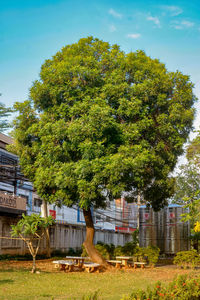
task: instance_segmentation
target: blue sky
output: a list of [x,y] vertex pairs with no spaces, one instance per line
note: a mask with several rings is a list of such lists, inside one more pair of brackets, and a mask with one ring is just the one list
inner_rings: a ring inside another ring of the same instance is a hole
[[[1,67],[0,78],[0,90],[2,94],[0,101],[9,106],[16,101],[24,101],[28,96],[28,92],[34,80],[38,79],[40,68],[45,59],[49,58],[65,45],[76,42],[82,37],[92,35],[112,44],[117,43],[126,52],[142,49],[153,58],[158,58],[167,65],[168,70],[173,71],[178,70],[191,76],[191,80],[195,85],[195,93],[200,100],[200,8],[198,0],[186,1],[134,1],[127,0],[121,1],[117,0],[113,1],[86,1],[32,0],[8,0],[1,1],[0,14],[0,63]],[[197,103],[197,115],[194,128],[200,127],[200,104]]]

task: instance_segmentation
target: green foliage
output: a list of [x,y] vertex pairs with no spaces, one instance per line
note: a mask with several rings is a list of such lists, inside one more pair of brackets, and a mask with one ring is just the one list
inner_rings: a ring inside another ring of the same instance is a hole
[[98,300],[99,298],[99,290],[95,291],[95,292],[88,295],[82,297],[82,300]]
[[149,265],[152,266],[154,266],[158,261],[160,250],[158,247],[154,246],[148,246],[145,250],[145,256],[147,257]]
[[177,265],[184,268],[191,267],[193,268],[200,264],[200,256],[197,252],[196,250],[191,250],[189,251],[181,251],[177,253],[175,257],[173,262]]
[[[104,259],[110,259],[112,258],[112,254],[114,251],[114,247],[115,249],[114,245],[110,244],[112,245],[105,244],[101,242],[98,242],[95,246],[95,247]],[[84,246],[82,244],[82,252],[81,256],[83,257],[87,257],[88,255],[86,250]]]
[[154,246],[149,246],[145,248],[140,247],[136,247],[134,254],[135,259],[138,261],[146,261],[151,266],[153,266],[158,262],[160,250],[158,247]]
[[187,164],[181,166],[180,171],[176,179],[175,192],[173,201],[184,206],[185,212],[182,216],[182,221],[186,222],[190,221],[191,235],[191,239],[193,242],[194,247],[198,248],[198,242],[200,239],[200,234],[194,231],[195,223],[200,221],[200,171],[199,166],[197,163],[198,159],[194,155]]
[[194,278],[190,279],[185,276],[180,276],[172,282],[167,286],[164,286],[161,282],[157,282],[154,287],[155,288],[147,288],[147,290],[146,291],[142,290],[138,290],[133,292],[130,296],[125,296],[120,300],[139,300],[137,299],[144,300],[162,300],[160,299],[167,300],[175,299],[184,300],[198,300],[200,297],[200,278]]
[[112,199],[121,195],[122,191],[132,192],[134,196],[139,191],[146,201],[150,203],[154,209],[158,209],[165,204],[166,200],[173,192],[173,179],[169,178],[170,173],[176,165],[177,158],[183,151],[183,145],[186,140],[191,129],[194,115],[193,103],[196,100],[192,92],[193,86],[188,76],[178,72],[168,72],[164,64],[160,63],[158,59],[151,59],[142,51],[133,52],[126,54],[116,45],[111,46],[107,43],[92,37],[82,39],[77,43],[64,47],[50,59],[46,60],[41,68],[39,80],[35,81],[30,90],[29,101],[15,104],[15,108],[19,111],[19,116],[16,120],[13,135],[15,139],[15,151],[19,155],[23,173],[33,182],[36,189],[41,198],[50,202],[62,201],[61,203],[69,206],[76,204],[86,209],[91,206],[98,207],[104,207],[108,198]]
[[108,251],[105,245],[97,244],[96,243],[95,247],[101,255],[102,257],[106,259],[110,259],[110,256]]
[[139,229],[136,229],[132,234],[132,241],[135,246],[139,245]]
[[36,264],[35,260],[39,249],[41,239],[44,237],[45,231],[47,228],[55,223],[55,220],[50,216],[46,218],[43,218],[36,214],[28,215],[26,215],[22,214],[22,218],[20,219],[16,225],[11,225],[11,236],[14,237],[18,237],[20,238],[26,243],[29,250],[32,256],[33,260],[33,267],[32,272],[34,273],[36,270]]
[[[190,221],[192,229],[193,227],[195,222],[199,220],[200,214],[200,209],[199,211],[200,203],[200,175],[198,166],[196,165],[192,162],[188,162],[187,164],[183,165],[180,167],[180,171],[176,179],[175,191],[174,198],[174,202],[179,204],[184,205],[184,207],[187,211],[186,213],[182,215],[183,219],[183,221]],[[194,233],[193,230],[192,233]]]
[[123,246],[117,246],[114,251],[114,256],[123,256],[121,255],[128,256],[132,256],[134,255],[137,248],[136,244],[133,242],[128,242]]
[[33,238],[31,239],[38,238],[39,238],[44,231],[44,229],[54,224],[55,222],[51,215],[47,218],[43,218],[36,214],[26,215],[22,214],[22,218],[20,219],[16,225],[11,225],[11,236],[16,237]]
[[6,108],[4,104],[2,103],[0,103],[0,133],[7,129],[11,127],[11,124],[8,123],[7,118],[13,111],[11,108]]

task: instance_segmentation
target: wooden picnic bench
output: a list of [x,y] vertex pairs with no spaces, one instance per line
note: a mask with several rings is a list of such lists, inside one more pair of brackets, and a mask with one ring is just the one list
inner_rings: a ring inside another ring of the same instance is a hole
[[108,263],[116,265],[115,266],[115,267],[120,269],[122,265],[122,261],[120,260],[107,260]]
[[139,264],[141,267],[141,268],[145,268],[146,262],[134,262],[134,268],[136,269]]
[[89,273],[96,271],[98,271],[99,273],[100,264],[94,263],[84,263],[83,266],[84,269]]
[[60,260],[56,260],[58,261],[53,261],[53,264],[54,262],[56,268],[59,268],[60,266],[60,270],[66,271],[67,269],[69,272],[74,270],[74,262],[72,261]]

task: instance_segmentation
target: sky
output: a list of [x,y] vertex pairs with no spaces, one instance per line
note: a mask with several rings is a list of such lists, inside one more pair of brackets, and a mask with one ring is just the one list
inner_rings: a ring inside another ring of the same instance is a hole
[[[11,106],[17,101],[23,101],[28,98],[29,90],[34,80],[38,79],[41,65],[64,46],[76,42],[82,37],[93,36],[113,44],[118,44],[126,53],[140,49],[153,58],[157,58],[164,63],[169,71],[179,70],[184,74],[190,75],[191,81],[195,84],[194,93],[200,100],[200,6],[198,0],[184,1],[167,1],[143,0],[139,1],[131,0],[92,1],[42,0],[9,0],[1,1],[0,12],[0,89],[1,96],[0,101],[7,106]],[[196,103],[197,112],[194,124],[195,129],[199,129],[200,123],[200,101]],[[191,138],[195,135],[191,134]]]

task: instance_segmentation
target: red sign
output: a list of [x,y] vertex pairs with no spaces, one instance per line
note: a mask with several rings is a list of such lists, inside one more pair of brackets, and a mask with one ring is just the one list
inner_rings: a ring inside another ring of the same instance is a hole
[[144,216],[146,221],[147,220],[149,219],[149,213],[145,213]]
[[175,218],[175,213],[170,213],[169,216],[171,219],[174,218]]
[[136,228],[127,227],[123,227],[115,226],[115,231],[119,232],[128,233],[134,232],[136,229]]
[[49,215],[50,215],[54,218],[52,219],[56,219],[56,211],[54,210],[49,210]]

